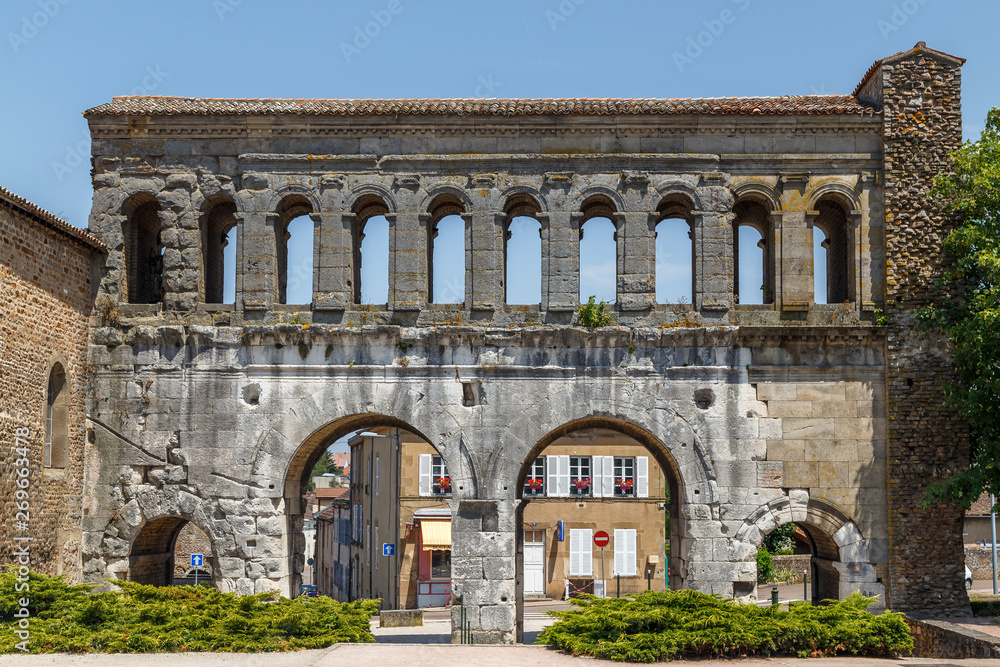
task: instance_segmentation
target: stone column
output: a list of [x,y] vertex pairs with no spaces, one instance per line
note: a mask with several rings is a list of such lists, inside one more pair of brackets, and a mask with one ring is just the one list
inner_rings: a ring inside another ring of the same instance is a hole
[[579,213],[574,214],[569,211],[557,210],[546,214],[539,214],[538,218],[542,225],[542,311],[563,312],[575,312],[579,305]]
[[475,644],[516,644],[516,599],[515,576],[516,513],[513,501],[479,500],[459,500],[452,521],[452,583],[454,600],[452,608],[452,643],[460,643],[461,631],[462,609]]
[[430,217],[415,211],[401,211],[395,214],[389,214],[385,216],[390,226],[389,243],[390,247],[389,274],[389,302],[392,309],[400,311],[419,311],[428,300],[428,234],[427,225]]
[[[814,299],[813,242],[815,211],[793,210],[786,209],[782,214],[772,213],[771,218],[774,230],[776,263],[775,270],[776,291],[774,295],[776,307],[785,311],[807,311]],[[783,208],[788,202],[788,197],[783,197]]]
[[165,188],[156,196],[161,208],[159,215],[161,225],[160,238],[164,246],[162,282],[164,308],[168,310],[192,310],[198,302],[202,261],[200,238],[200,213],[192,206],[191,193],[197,186],[197,178],[190,174],[172,174],[165,179]]
[[733,251],[732,213],[720,211],[691,211],[694,218],[693,230],[694,260],[694,308],[699,311],[716,312],[727,312],[733,305],[733,272],[734,268]]
[[277,301],[277,251],[275,231],[276,216],[261,212],[250,212],[243,215],[243,232],[239,249],[240,263],[239,270],[242,289],[242,306],[245,311],[262,311],[270,309]]
[[466,307],[472,310],[489,311],[495,310],[504,303],[503,267],[503,251],[505,214],[501,211],[485,210],[473,210],[471,214],[463,215],[470,231],[467,235],[467,244],[469,249],[466,254]]
[[316,236],[314,270],[316,276],[313,302],[315,310],[344,310],[354,303],[353,248],[353,227],[356,223],[356,215],[349,212],[325,211],[319,214],[319,230]]
[[617,301],[620,309],[626,311],[640,311],[650,309],[655,302],[655,236],[656,212],[643,212],[615,213],[615,219],[617,230]]

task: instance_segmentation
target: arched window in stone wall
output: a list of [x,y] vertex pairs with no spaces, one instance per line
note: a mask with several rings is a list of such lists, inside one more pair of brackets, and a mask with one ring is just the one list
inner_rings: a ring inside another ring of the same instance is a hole
[[434,199],[429,209],[430,217],[428,231],[428,257],[430,265],[428,272],[428,303],[465,303],[466,244],[466,223],[462,215],[465,211],[463,204],[459,199],[451,195],[441,195]]
[[816,303],[836,304],[854,301],[853,266],[851,249],[853,245],[853,235],[846,212],[840,204],[829,200],[820,200],[816,205],[817,214],[813,220],[814,248],[814,294]]
[[504,290],[506,303],[520,305],[541,304],[542,264],[541,225],[537,218],[542,209],[535,199],[529,195],[514,195],[505,206],[506,217],[503,249],[504,255]]
[[617,229],[612,219],[616,211],[614,204],[604,195],[594,195],[585,200],[581,207],[579,268],[580,302],[585,303],[591,296],[595,296],[596,301],[616,302],[617,292]]
[[45,436],[43,455],[43,463],[44,467],[59,468],[65,468],[68,462],[69,440],[69,391],[65,370],[61,363],[55,363],[52,368],[49,375],[46,397]]
[[356,202],[353,208],[356,217],[352,232],[352,291],[354,304],[388,304],[389,295],[389,223],[385,216],[390,211],[382,198],[373,195],[363,197]]
[[313,283],[313,245],[315,233],[315,225],[309,214],[314,212],[308,200],[300,196],[290,196],[285,199],[278,208],[278,219],[276,224],[277,246],[278,291],[279,303],[303,305],[312,303]]
[[161,238],[160,205],[151,197],[135,206],[124,226],[125,292],[129,303],[138,304],[148,304],[157,303],[162,300],[163,292],[162,278],[163,274],[165,248]]
[[659,218],[654,230],[655,242],[655,303],[688,304],[693,303],[694,285],[694,256],[692,204],[683,197],[671,197],[664,200],[658,208]]
[[734,295],[737,304],[770,304],[774,302],[775,279],[773,253],[774,237],[768,209],[758,201],[742,200],[734,206],[733,236],[734,276]]
[[204,301],[209,304],[230,303],[235,302],[235,280],[236,270],[235,261],[228,260],[227,255],[234,259],[235,253],[227,252],[230,246],[235,250],[236,240],[236,207],[232,201],[222,201],[210,207],[203,218],[201,232],[204,274]]

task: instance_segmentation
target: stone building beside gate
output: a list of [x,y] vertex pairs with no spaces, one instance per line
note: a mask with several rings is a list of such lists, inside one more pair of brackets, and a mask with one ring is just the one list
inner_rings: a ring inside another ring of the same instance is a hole
[[[400,428],[419,436],[442,457],[451,476],[452,581],[469,614],[476,642],[513,642],[520,635],[524,484],[539,453],[563,436],[587,429],[612,430],[642,445],[668,477],[672,585],[750,599],[756,592],[755,548],[777,524],[796,522],[810,535],[826,590],[878,594],[893,608],[934,613],[968,610],[962,579],[961,511],[953,507],[920,508],[923,487],[952,473],[966,458],[964,428],[943,405],[939,381],[952,375],[947,345],[914,329],[912,311],[934,299],[943,235],[956,223],[925,198],[932,179],[961,141],[960,59],[920,45],[875,63],[851,95],[685,100],[223,100],[124,96],[86,112],[92,136],[94,199],[89,228],[100,241],[73,240],[83,254],[108,248],[97,292],[121,317],[93,317],[87,463],[72,464],[83,484],[80,548],[83,578],[119,577],[166,584],[177,534],[189,521],[209,535],[212,578],[224,590],[297,592],[304,568],[301,492],[315,461],[333,440],[366,428]],[[585,223],[606,217],[616,227],[617,295],[612,326],[590,329],[572,325],[579,303],[579,239]],[[681,220],[690,227],[693,262],[691,303],[655,302],[655,231],[662,220]],[[508,233],[514,217],[532,217],[541,231],[541,302],[507,303]],[[433,243],[441,220],[460,215],[465,231],[463,302],[433,303]],[[361,303],[364,226],[377,217],[389,222],[389,292],[386,304]],[[304,214],[313,224],[312,303],[289,305],[288,223]],[[763,249],[763,305],[741,303],[735,236],[743,226],[758,231]],[[813,299],[813,237],[827,238],[827,305]],[[235,243],[235,298],[225,304],[226,243]],[[79,269],[74,315],[89,316],[87,272]],[[81,358],[67,358],[75,392],[82,391]],[[40,366],[25,383],[46,386]],[[82,414],[69,418],[81,442]],[[41,405],[30,411],[37,432]]]
[[[97,239],[0,186],[0,536],[0,564],[28,565],[36,571],[81,578],[80,546],[85,456],[89,325],[96,289],[93,278],[107,248]],[[30,564],[22,559],[26,545]]]

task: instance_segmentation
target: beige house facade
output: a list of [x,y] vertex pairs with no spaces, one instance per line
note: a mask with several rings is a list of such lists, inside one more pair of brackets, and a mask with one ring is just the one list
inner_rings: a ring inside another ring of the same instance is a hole
[[[668,588],[666,531],[670,489],[662,467],[643,445],[620,433],[602,429],[588,429],[568,434],[549,445],[528,467],[522,485],[523,524],[519,557],[523,592],[526,599],[561,599],[581,593],[623,594]],[[353,598],[381,598],[385,609],[443,606],[452,603],[451,535],[453,484],[444,461],[432,446],[409,432],[398,430],[399,454],[397,460],[397,429],[382,428],[364,432],[352,439],[352,536]],[[599,531],[607,532],[609,540],[602,552],[593,539]],[[329,562],[332,558],[325,553],[318,562]]]

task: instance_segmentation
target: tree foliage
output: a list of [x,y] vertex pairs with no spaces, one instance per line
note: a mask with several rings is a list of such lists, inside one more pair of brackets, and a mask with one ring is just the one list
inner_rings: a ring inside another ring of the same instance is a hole
[[979,141],[967,142],[952,155],[954,172],[938,175],[932,193],[947,210],[960,213],[964,223],[948,235],[942,246],[954,260],[939,284],[949,288],[950,296],[918,312],[918,319],[925,325],[935,328],[949,336],[954,345],[954,357],[959,379],[944,386],[947,400],[968,423],[970,428],[971,466],[945,483],[928,488],[926,500],[956,502],[967,509],[984,491],[1000,495],[1000,350],[1000,108],[994,107],[988,114],[986,126]]
[[17,592],[15,571],[0,572],[0,654],[21,652],[16,648],[20,597],[29,598],[30,653],[138,653],[192,651],[267,652],[327,647],[339,642],[374,642],[368,623],[378,608],[379,600],[363,600],[343,604],[327,597],[287,599],[272,593],[242,596],[203,586],[156,587],[115,580],[121,591],[92,593],[93,585],[68,585],[63,578],[30,573],[28,592]]
[[306,487],[306,491],[315,491],[315,484],[312,478],[318,476],[329,473],[338,475],[343,474],[342,469],[334,464],[332,457],[328,451],[324,451],[311,472]]
[[793,604],[789,611],[778,607],[744,604],[688,590],[642,593],[632,598],[600,599],[585,595],[570,601],[580,609],[549,612],[559,620],[540,634],[538,641],[573,653],[619,661],[645,662],[718,656],[741,657],[752,655],[796,654],[802,657],[845,654],[892,655],[912,652],[914,644],[907,625],[900,614],[889,612],[876,616],[866,610],[874,600],[855,593],[843,601],[817,607],[806,603]]

